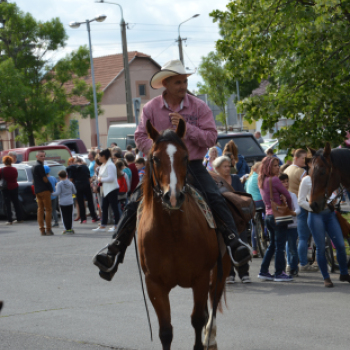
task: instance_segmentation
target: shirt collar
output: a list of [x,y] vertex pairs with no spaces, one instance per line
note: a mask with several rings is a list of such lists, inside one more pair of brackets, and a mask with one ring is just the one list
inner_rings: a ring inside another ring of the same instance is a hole
[[[188,94],[186,94],[182,101],[181,101],[179,110],[181,111],[184,107],[188,107],[189,105],[189,103]],[[163,91],[162,95],[163,105],[168,109],[170,109],[168,104],[166,100],[165,99],[166,91]]]

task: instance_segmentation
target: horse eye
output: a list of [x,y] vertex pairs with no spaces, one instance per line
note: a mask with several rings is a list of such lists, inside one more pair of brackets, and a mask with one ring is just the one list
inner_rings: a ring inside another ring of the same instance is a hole
[[161,163],[160,162],[160,159],[156,157],[153,157],[154,162],[157,164]]

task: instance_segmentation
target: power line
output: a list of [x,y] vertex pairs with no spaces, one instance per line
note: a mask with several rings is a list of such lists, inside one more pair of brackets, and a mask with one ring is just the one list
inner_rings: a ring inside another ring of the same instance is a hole
[[165,52],[167,50],[176,43],[174,42],[172,43],[165,49],[160,53],[157,55],[153,57],[155,59]]

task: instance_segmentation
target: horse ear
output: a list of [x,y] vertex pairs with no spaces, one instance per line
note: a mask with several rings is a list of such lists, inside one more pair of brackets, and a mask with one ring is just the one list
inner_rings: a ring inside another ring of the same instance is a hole
[[146,123],[146,130],[149,138],[153,140],[155,143],[155,140],[159,137],[159,133],[153,126],[149,119],[148,119]]
[[307,158],[313,158],[313,157],[316,153],[317,150],[312,148],[307,147],[308,152],[307,153]]
[[325,158],[329,157],[331,153],[331,147],[329,142],[326,142],[324,150],[323,155]]
[[179,121],[178,127],[177,125],[176,133],[181,139],[185,136],[186,130],[186,124],[181,118]]

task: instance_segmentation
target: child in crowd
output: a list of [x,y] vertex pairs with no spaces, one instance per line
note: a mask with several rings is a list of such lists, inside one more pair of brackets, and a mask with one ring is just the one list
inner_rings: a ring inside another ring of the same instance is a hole
[[[290,274],[290,275],[294,277],[298,276],[298,262],[297,241],[298,237],[297,226],[297,218],[296,216],[300,213],[300,209],[297,196],[293,193],[289,191],[292,201],[292,213],[294,222],[288,225],[287,234],[287,242],[286,246],[287,256],[287,265],[286,272]],[[279,175],[279,178],[285,188],[288,190],[289,186],[289,178],[287,174],[283,173]]]
[[127,174],[123,171],[125,167],[124,161],[120,159],[116,162],[117,171],[117,175],[119,187],[118,200],[120,216],[124,211],[124,209],[127,202],[127,195],[130,189],[130,181]]
[[139,179],[140,183],[142,181],[143,177],[145,174],[145,159],[141,157],[135,161],[135,165],[138,171]]
[[[52,217],[54,221],[54,225],[53,223],[52,227],[59,227],[58,218],[57,212],[58,204],[57,196],[55,196],[51,194],[52,215]],[[45,172],[47,176],[47,177],[50,182],[52,186],[53,191],[55,192],[56,188],[57,180],[54,176],[49,175],[50,171],[50,167],[46,165],[44,165]]]
[[58,174],[60,180],[56,187],[56,191],[52,195],[59,197],[59,201],[61,212],[62,220],[64,228],[63,234],[74,234],[74,230],[72,229],[73,225],[73,194],[77,193],[76,189],[73,183],[67,179],[67,174],[65,170],[61,170]]

